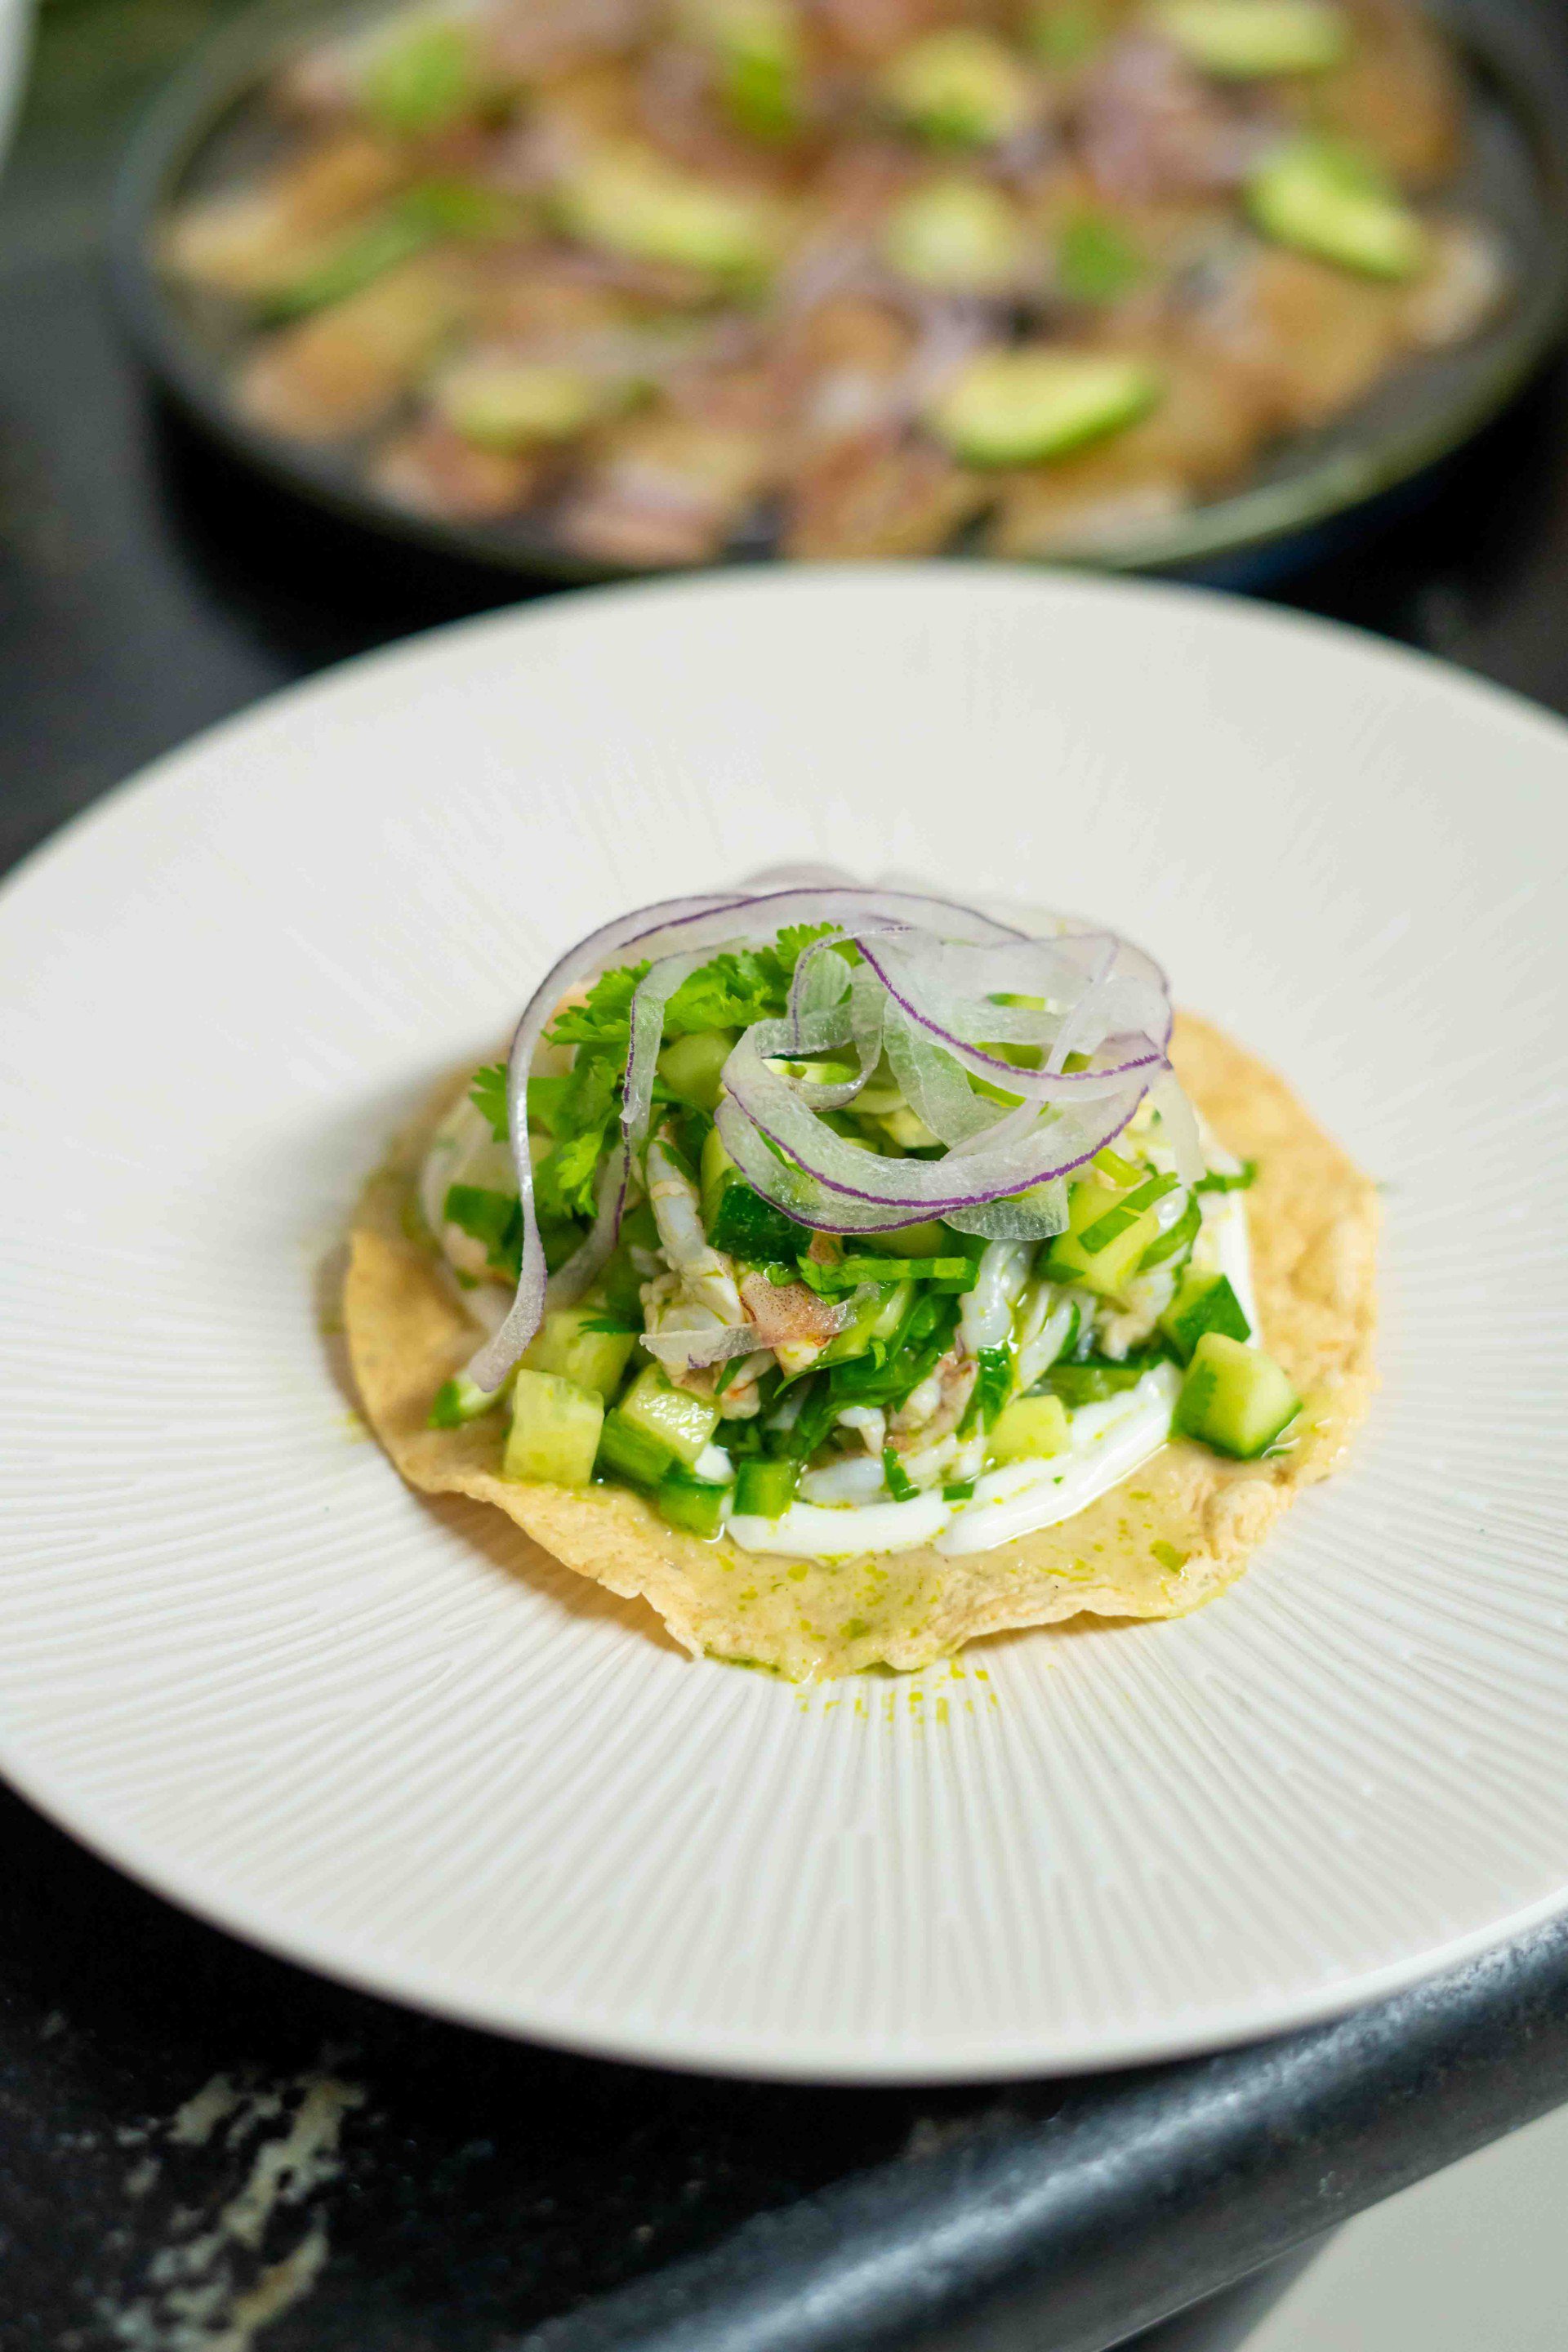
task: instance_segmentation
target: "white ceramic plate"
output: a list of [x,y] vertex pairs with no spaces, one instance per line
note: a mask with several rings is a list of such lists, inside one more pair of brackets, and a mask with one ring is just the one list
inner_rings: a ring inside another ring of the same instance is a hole
[[[209,735],[65,835],[0,897],[5,1144],[0,1162],[0,1727],[5,1769],[59,1821],[174,1899],[301,1961],[449,2014],[596,2051],[748,2073],[874,2080],[1072,2069],[1192,2050],[1307,2021],[1449,1961],[1556,1906],[1568,1889],[1568,1104],[1563,1041],[1568,730],[1496,692],[1356,636],[1186,591],[939,567],[744,577],[600,593],[477,621],[347,667]],[[417,1500],[357,1427],[318,1328],[311,1286],[368,1163],[434,1076],[502,1032],[552,950],[625,906],[802,856],[1026,896],[1109,919],[1166,961],[1180,995],[1271,1058],[1388,1190],[1383,1397],[1347,1470],[1300,1503],[1235,1592],[1184,1622],[1009,1637],[942,1671],[802,1690],[677,1654],[646,1614],[555,1569],[489,1511]]]

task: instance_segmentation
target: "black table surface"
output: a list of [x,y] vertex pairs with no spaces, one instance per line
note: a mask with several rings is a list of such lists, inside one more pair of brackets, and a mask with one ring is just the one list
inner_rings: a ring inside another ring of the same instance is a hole
[[[941,2092],[819,2090],[721,2082],[585,2061],[418,2019],[258,1955],[132,1885],[0,1790],[0,2346],[4,2352],[244,2352],[262,2331],[268,2352],[857,2352],[873,2347],[1095,2352],[1568,2096],[1568,1927],[1553,1926],[1373,2011],[1258,2048],[1110,2078]],[[110,785],[195,730],[342,656],[518,594],[515,583],[437,568],[324,521],[258,486],[161,412],[117,334],[101,277],[106,188],[128,120],[148,87],[223,12],[205,0],[46,0],[32,96],[0,200],[0,866],[8,865]],[[1275,593],[1282,601],[1422,646],[1568,712],[1568,372],[1542,382],[1451,471],[1421,510]]]

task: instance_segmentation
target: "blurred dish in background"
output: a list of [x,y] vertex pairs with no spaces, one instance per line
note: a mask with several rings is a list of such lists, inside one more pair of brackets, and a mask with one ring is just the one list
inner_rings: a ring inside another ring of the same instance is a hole
[[32,11],[31,0],[0,0],[0,166],[4,161],[19,107],[29,50]]
[[534,567],[610,573],[767,552],[818,558],[936,552],[1167,562],[1256,540],[1353,503],[1454,445],[1517,381],[1555,326],[1563,289],[1563,208],[1538,183],[1550,165],[1409,0],[476,0],[334,19],[184,93],[132,172],[122,278],[175,383],[274,463],[340,498]]

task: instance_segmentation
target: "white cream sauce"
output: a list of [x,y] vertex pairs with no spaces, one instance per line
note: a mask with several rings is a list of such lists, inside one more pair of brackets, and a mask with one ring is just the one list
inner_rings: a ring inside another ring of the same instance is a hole
[[[1011,1463],[982,1475],[967,1500],[948,1502],[938,1486],[902,1503],[882,1497],[879,1464],[865,1455],[805,1475],[799,1498],[777,1519],[732,1515],[726,1531],[746,1551],[825,1559],[906,1550],[930,1544],[949,1556],[984,1550],[1069,1518],[1130,1475],[1168,1440],[1182,1375],[1168,1362],[1152,1367],[1132,1388],[1070,1412],[1068,1450],[1040,1461]],[[1194,1253],[1197,1263],[1227,1276],[1258,1339],[1258,1321],[1243,1194],[1205,1194],[1205,1224]]]

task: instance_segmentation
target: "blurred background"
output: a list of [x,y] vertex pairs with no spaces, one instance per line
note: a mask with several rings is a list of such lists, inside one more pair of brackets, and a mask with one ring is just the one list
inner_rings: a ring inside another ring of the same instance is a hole
[[[172,293],[156,248],[163,204],[259,56],[233,0],[0,0],[0,122],[26,83],[0,184],[0,869],[158,753],[291,679],[436,622],[560,587],[560,566],[538,541],[486,546],[348,478],[341,453],[294,450],[237,425],[226,387],[255,322]],[[355,2182],[376,2281],[394,2277],[386,2245],[410,2246],[425,2318],[451,2293],[465,2345],[539,2315],[554,2188],[542,2175],[521,2238],[516,2199],[492,2209],[472,2184],[496,2152],[479,2130],[492,2064],[522,2089],[545,2075],[568,2105],[588,2075],[616,2153],[618,2252],[587,2252],[604,2208],[597,2152],[573,2141],[578,2202],[563,2273],[586,2292],[896,2146],[916,2110],[836,2096],[839,2137],[824,2152],[815,2123],[795,2147],[778,2122],[789,2101],[506,2052],[314,1987],[124,1886],[6,1796],[0,1828],[13,1895],[0,1910],[0,2108],[10,2127],[0,2174],[0,2235],[30,2246],[0,2342],[37,2348],[119,2341],[184,2352],[221,2339],[150,2288],[138,2305],[125,2281],[154,2276],[163,2215],[75,2201],[84,2168],[226,2065],[246,2070],[247,2098],[284,2097],[324,2034],[365,2033],[384,2063],[373,2139]],[[1393,376],[1379,394],[1374,446],[1400,456],[1368,465],[1359,409],[1326,496],[1320,460],[1309,497],[1287,466],[1285,500],[1187,547],[1186,570],[1410,643],[1568,711],[1568,373],[1555,352],[1565,216],[1548,60],[1565,29],[1560,0],[1491,0],[1458,16],[1504,45],[1483,95],[1492,123],[1533,89],[1532,171],[1487,183],[1516,225],[1512,285],[1485,380]],[[1568,2176],[1568,2131],[1552,2117],[1352,2223],[1259,2319],[1255,2306],[1179,2340],[1190,2352],[1248,2338],[1256,2352],[1542,2352],[1561,2345],[1564,2263],[1553,2221]],[[1115,335],[1070,311],[1068,342],[1125,356],[1152,328],[1123,313]],[[276,2336],[279,2346],[359,2342],[350,2313],[318,2335],[301,2305]],[[129,1975],[99,1948],[100,1919],[119,1917],[138,1959]],[[1020,150],[1007,202],[1056,201],[1027,178],[1041,157]],[[638,2220],[654,2144],[668,2175],[655,2223]],[[621,184],[596,249],[624,246]],[[658,2138],[643,2104],[693,2118]],[[980,528],[966,475],[952,530]],[[1027,341],[1018,294],[1007,289],[1006,335]],[[974,357],[973,292],[957,300],[972,333],[952,365]],[[102,2319],[118,2294],[140,2335]],[[755,557],[769,542],[760,527],[737,550]],[[969,465],[948,446],[924,466]],[[458,2238],[468,2269],[447,2278]]]

